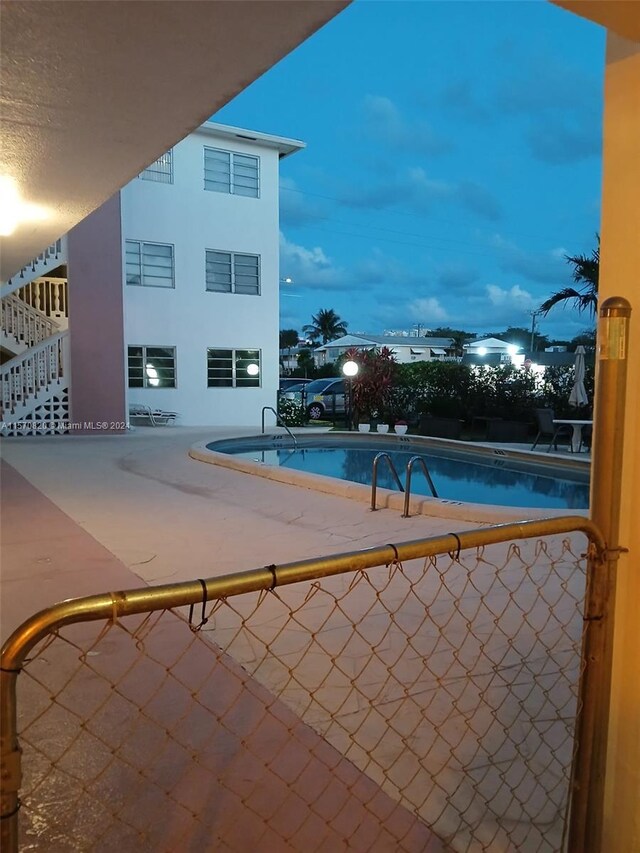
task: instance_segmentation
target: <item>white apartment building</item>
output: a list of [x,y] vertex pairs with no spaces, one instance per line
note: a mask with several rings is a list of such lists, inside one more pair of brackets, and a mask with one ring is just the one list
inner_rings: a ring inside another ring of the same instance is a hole
[[[275,405],[279,373],[279,240],[278,189],[280,159],[304,148],[303,142],[207,122],[146,169],[74,229],[51,253],[49,267],[26,268],[2,288],[3,432],[8,435],[47,432],[84,431],[119,431],[128,420],[132,405],[179,413],[179,425],[258,425],[263,405]],[[59,305],[47,296],[54,284],[64,295],[64,316],[61,323]],[[34,384],[29,377],[36,372],[44,380]]]

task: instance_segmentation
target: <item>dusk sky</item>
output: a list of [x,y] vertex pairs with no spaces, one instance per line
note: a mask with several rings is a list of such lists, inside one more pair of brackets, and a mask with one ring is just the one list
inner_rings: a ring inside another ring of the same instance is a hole
[[[600,216],[602,89],[605,30],[541,0],[534,2],[423,2],[358,0],[215,115],[213,120],[306,141],[307,148],[281,162],[281,275],[294,280],[281,288],[281,328],[301,329],[320,308],[334,308],[356,334],[447,325],[482,334],[513,325],[531,327],[531,312],[552,292],[572,282],[564,254],[591,253]],[[553,338],[569,338],[591,326],[589,317],[558,307],[539,321],[539,330]]]

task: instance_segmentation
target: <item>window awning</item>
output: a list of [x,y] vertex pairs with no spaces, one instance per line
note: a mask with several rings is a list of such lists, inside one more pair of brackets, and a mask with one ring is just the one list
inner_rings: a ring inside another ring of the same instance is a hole
[[410,348],[411,355],[412,354],[423,354],[427,353],[428,350],[425,348],[418,349]]
[[446,353],[445,349],[439,348],[431,348],[431,353],[434,355],[445,355]]

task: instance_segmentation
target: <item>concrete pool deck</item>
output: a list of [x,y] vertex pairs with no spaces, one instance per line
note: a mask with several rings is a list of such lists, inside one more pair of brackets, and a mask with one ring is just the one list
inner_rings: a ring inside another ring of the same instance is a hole
[[[17,439],[3,442],[2,581],[2,637],[30,614],[63,598],[137,586],[218,575],[260,566],[440,534],[482,525],[453,518],[417,516],[404,520],[395,508],[372,514],[366,503],[290,485],[195,461],[188,456],[188,449],[198,442],[256,432],[236,429],[141,428],[122,436]],[[386,825],[367,824],[367,839],[379,839],[351,845],[353,849],[411,850],[440,849],[440,844],[407,809],[398,805],[404,839],[382,841]],[[327,846],[314,848],[296,838],[293,844],[278,844],[270,834],[271,849],[344,849],[344,833],[331,836],[332,828],[326,824]],[[258,718],[269,701],[254,687],[255,714]],[[250,833],[252,844],[258,843],[264,824],[258,820]],[[334,776],[310,765],[312,775],[323,774],[333,792]],[[245,799],[233,803],[233,813],[245,819]],[[273,624],[273,614],[267,609],[260,624]],[[251,678],[237,669],[224,678]],[[330,739],[317,743],[318,748],[333,750]],[[233,650],[233,655],[250,674],[248,663]],[[367,804],[351,800],[350,813]],[[302,810],[313,811],[316,805],[309,800]],[[274,779],[264,777],[265,787],[273,788]],[[248,849],[230,844],[217,849]],[[424,619],[424,608],[411,618]],[[341,788],[337,800],[345,797]]]
[[[366,503],[203,463],[190,458],[187,452],[196,443],[257,433],[247,428],[138,427],[123,435],[4,439],[0,447],[0,457],[75,525],[74,535],[62,542],[55,526],[39,524],[39,501],[27,497],[8,473],[0,484],[2,491],[3,546],[1,576],[4,587],[2,637],[30,613],[17,602],[30,600],[37,580],[37,598],[30,612],[65,598],[119,588],[127,577],[127,586],[164,583],[218,575],[260,566],[444,533],[490,523],[490,516],[479,522],[461,520],[453,505],[449,517],[444,506],[439,516],[400,517],[397,507],[372,514]],[[88,535],[104,549],[105,560],[93,571],[82,565],[82,543]],[[545,510],[523,512],[521,517],[544,516]],[[121,576],[121,566],[129,570],[131,576]],[[113,576],[108,556],[114,557]]]

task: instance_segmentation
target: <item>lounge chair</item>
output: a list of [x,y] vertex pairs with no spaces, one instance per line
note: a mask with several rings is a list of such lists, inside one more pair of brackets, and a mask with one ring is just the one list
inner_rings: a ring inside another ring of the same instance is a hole
[[174,412],[157,409],[153,409],[149,406],[138,404],[129,404],[129,417],[145,421],[153,426],[158,426],[167,425],[175,421],[179,417],[178,413]]

